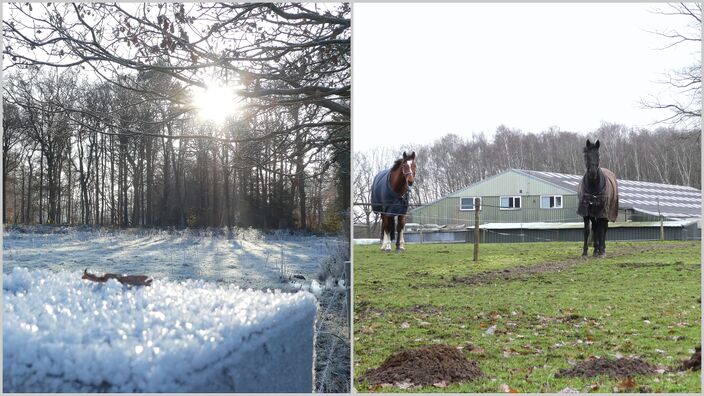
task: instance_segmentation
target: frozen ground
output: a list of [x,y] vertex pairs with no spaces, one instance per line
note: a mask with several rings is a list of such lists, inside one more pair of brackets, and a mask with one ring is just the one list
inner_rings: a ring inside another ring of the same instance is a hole
[[[57,229],[52,233],[38,233],[38,229],[23,230],[10,228],[5,230],[3,244],[3,271],[8,274],[14,267],[26,267],[30,269],[47,269],[52,271],[89,269],[93,273],[100,274],[104,272],[147,275],[157,279],[181,280],[194,279],[238,285],[245,288],[262,289],[293,289],[307,286],[315,276],[320,262],[329,254],[324,244],[333,238],[292,235],[285,232],[266,234],[253,230],[236,230],[231,240],[224,233],[203,231],[179,231],[173,232],[149,230],[115,230],[99,231],[67,229]],[[293,284],[282,283],[282,276],[292,280]],[[303,275],[305,281],[292,276]]]
[[227,286],[236,286],[261,290],[276,289],[287,291],[308,290],[315,294],[319,303],[316,331],[316,392],[349,392],[349,323],[346,318],[349,313],[349,287],[341,287],[339,282],[316,282],[320,264],[335,255],[334,251],[345,247],[334,237],[291,235],[287,232],[264,234],[256,230],[237,229],[230,235],[221,231],[94,230],[56,227],[6,227],[3,242],[3,272],[7,275],[15,268],[41,269],[58,274],[68,272],[75,277],[86,268],[98,275],[106,272],[149,275],[159,281],[201,280]]
[[128,287],[111,280],[104,284],[80,280],[80,271],[27,270],[17,267],[3,278],[4,303],[3,354],[4,392],[311,392],[313,388],[314,327],[316,315],[316,299],[308,292],[290,293],[244,290],[235,286],[196,281],[156,281],[149,287]]

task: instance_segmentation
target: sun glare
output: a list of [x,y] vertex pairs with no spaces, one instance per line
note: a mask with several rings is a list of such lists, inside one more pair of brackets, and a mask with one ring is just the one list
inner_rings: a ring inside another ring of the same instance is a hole
[[216,83],[207,84],[207,89],[198,88],[194,94],[194,104],[198,110],[199,117],[213,122],[218,124],[222,124],[226,118],[234,113],[236,106],[235,96],[233,89],[227,87]]

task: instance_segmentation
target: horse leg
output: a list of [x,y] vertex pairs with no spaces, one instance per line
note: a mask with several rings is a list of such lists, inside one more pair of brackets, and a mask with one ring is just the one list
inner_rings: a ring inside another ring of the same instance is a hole
[[[389,241],[388,228],[389,219],[387,215],[382,215],[382,225],[381,229],[382,233],[382,240],[381,249],[382,251],[386,251],[387,245],[391,244],[390,243]],[[389,249],[387,250],[390,250],[390,246]]]
[[582,256],[584,257],[588,256],[588,243],[590,231],[589,222],[589,218],[590,217],[587,216],[583,217],[584,221],[584,239],[583,252]]
[[604,258],[605,254],[605,238],[608,227],[608,219],[599,219],[601,220],[600,229],[600,247],[599,256]]
[[593,255],[594,257],[598,256],[598,254],[600,250],[600,234],[599,219],[597,218],[593,218],[592,221],[592,231],[593,251]]
[[396,228],[397,234],[396,251],[401,252],[405,251],[405,243],[403,233],[404,235],[405,220],[405,216],[399,216],[397,222]]
[[391,244],[393,239],[394,217],[392,216],[387,216],[387,222],[385,230],[386,230],[386,235],[385,237],[386,243],[384,246],[384,251],[386,252],[390,252],[391,250]]

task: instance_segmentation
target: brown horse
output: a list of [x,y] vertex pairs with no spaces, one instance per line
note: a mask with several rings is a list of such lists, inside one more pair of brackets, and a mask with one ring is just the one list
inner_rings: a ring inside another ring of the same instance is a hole
[[612,171],[599,167],[599,151],[600,143],[598,139],[593,145],[588,138],[584,152],[586,172],[581,182],[578,186],[578,197],[579,201],[577,213],[584,218],[584,234],[583,257],[588,255],[589,226],[591,221],[592,237],[594,244],[594,256],[604,257],[605,253],[605,238],[609,221],[616,221],[618,213],[618,185],[616,177]]
[[408,208],[410,193],[410,188],[413,184],[416,172],[416,155],[414,151],[409,155],[404,152],[402,158],[396,160],[391,169],[381,171],[375,176],[372,186],[372,208],[374,212],[381,215],[382,221],[381,250],[388,252],[391,251],[391,242],[394,238],[394,227],[397,232],[396,251],[401,252],[405,250],[403,232],[405,225],[405,218]]

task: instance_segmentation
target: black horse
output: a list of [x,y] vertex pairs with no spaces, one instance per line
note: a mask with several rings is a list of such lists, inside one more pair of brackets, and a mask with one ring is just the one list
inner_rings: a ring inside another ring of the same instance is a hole
[[[391,251],[391,242],[394,238],[394,227],[397,232],[396,251],[401,252],[405,250],[403,232],[405,225],[405,216],[407,212],[409,203],[409,187],[413,185],[416,171],[416,155],[413,151],[409,156],[403,151],[403,157],[395,161],[391,169],[383,170],[376,175],[373,182],[371,194],[373,211],[381,215],[382,221],[381,250],[388,252]],[[397,225],[394,219],[398,218]]]
[[593,145],[588,138],[584,152],[586,172],[581,182],[578,186],[578,197],[579,201],[577,213],[584,218],[584,235],[583,256],[588,256],[588,243],[591,221],[592,237],[594,244],[593,255],[603,257],[605,253],[605,238],[609,221],[616,221],[618,214],[618,186],[616,176],[608,169],[599,167],[599,151],[600,143],[598,139]]

